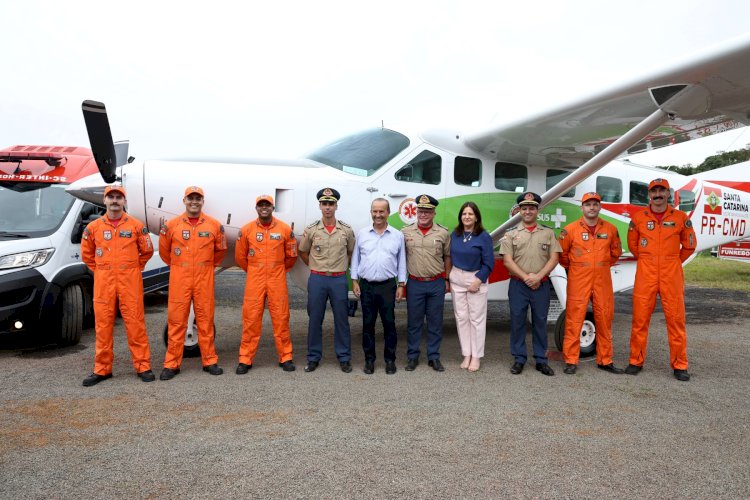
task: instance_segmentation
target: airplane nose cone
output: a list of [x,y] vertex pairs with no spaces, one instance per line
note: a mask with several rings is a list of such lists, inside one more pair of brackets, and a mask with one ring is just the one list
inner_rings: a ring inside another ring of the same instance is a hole
[[103,199],[104,195],[104,191],[107,185],[103,180],[101,176],[97,173],[78,180],[73,183],[66,188],[66,192],[77,198],[99,206],[104,206]]

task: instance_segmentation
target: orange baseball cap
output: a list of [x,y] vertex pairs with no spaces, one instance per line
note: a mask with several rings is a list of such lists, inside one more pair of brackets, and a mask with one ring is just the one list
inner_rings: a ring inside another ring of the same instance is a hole
[[262,194],[256,198],[256,205],[257,205],[262,201],[266,201],[272,205],[274,205],[274,202],[273,197],[267,194]]
[[203,197],[204,197],[204,193],[203,189],[197,186],[190,186],[185,189],[185,191],[184,196],[187,197],[191,194],[198,194]]
[[105,198],[109,193],[113,192],[117,192],[121,193],[123,197],[126,197],[126,192],[124,187],[119,185],[110,185],[105,188],[104,193]]
[[598,193],[594,192],[588,192],[583,195],[581,202],[582,204],[590,200],[595,200],[599,202],[601,202],[601,197]]
[[670,187],[670,186],[667,180],[662,178],[658,178],[653,180],[649,183],[648,190],[650,190],[656,187],[660,186],[669,191]]

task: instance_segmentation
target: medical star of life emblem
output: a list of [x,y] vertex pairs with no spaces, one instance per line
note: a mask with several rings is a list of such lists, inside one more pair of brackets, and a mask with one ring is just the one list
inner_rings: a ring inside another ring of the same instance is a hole
[[417,207],[414,198],[406,198],[400,203],[399,208],[399,215],[401,219],[404,223],[409,224],[414,223],[416,220]]

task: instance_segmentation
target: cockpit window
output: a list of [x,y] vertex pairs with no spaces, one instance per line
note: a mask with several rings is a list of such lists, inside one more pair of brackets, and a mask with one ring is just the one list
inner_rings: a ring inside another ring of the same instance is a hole
[[388,129],[372,129],[339,139],[309,154],[307,158],[317,162],[322,163],[351,174],[362,176],[369,176],[373,174],[380,168],[409,146],[410,142],[408,138],[402,134]]

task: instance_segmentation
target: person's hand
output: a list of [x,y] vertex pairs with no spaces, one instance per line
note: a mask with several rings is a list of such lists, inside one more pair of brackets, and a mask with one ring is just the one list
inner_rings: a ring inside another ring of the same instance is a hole
[[400,303],[403,300],[404,296],[404,292],[405,288],[402,286],[398,286],[396,292],[396,302]]
[[468,288],[468,292],[472,293],[476,293],[479,291],[482,281],[476,278]]
[[361,292],[359,283],[356,281],[352,281],[352,289],[354,294],[358,299],[360,296]]

